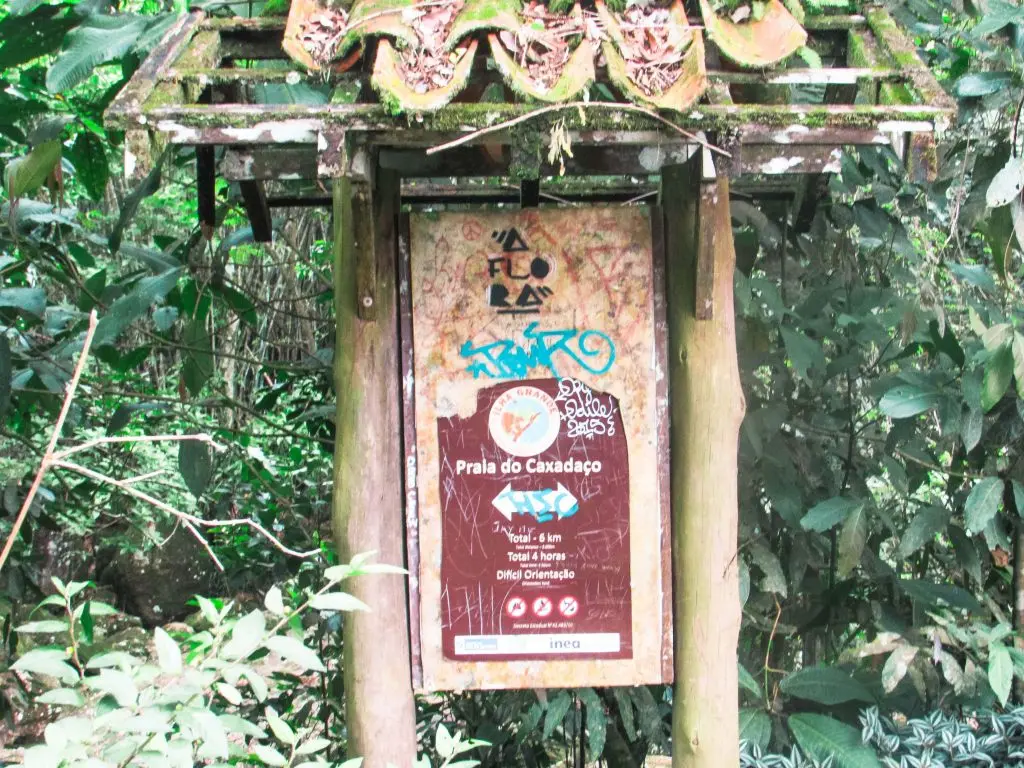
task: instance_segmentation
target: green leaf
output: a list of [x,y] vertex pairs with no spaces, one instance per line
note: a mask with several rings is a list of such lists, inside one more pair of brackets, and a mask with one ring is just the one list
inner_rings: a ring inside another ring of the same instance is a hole
[[801,519],[800,524],[803,529],[821,533],[829,530],[839,523],[843,521],[857,509],[863,507],[863,502],[843,497],[833,497],[812,507],[805,516]]
[[317,654],[294,637],[277,635],[267,639],[265,643],[267,648],[279,654],[282,658],[299,666],[303,671],[311,670],[323,673],[326,669]]
[[273,707],[265,707],[265,715],[267,719],[269,727],[274,735],[280,742],[289,746],[293,746],[297,741],[295,732],[292,729],[280,716]]
[[1013,663],[1008,649],[1000,643],[994,643],[989,647],[988,680],[1002,706],[1006,706],[1011,690],[1013,674]]
[[60,162],[63,147],[59,140],[50,140],[35,146],[27,155],[14,159],[7,164],[5,171],[5,187],[11,200],[31,194],[44,184]]
[[799,377],[806,379],[811,368],[823,370],[825,365],[825,357],[820,343],[808,337],[800,331],[783,327],[781,331],[786,353]]
[[837,667],[812,667],[793,672],[781,681],[779,687],[781,691],[789,696],[812,701],[830,706],[850,701],[873,703],[875,699],[867,688],[848,673]]
[[12,8],[11,15],[0,19],[0,71],[11,71],[16,67],[58,50],[67,32],[79,22],[79,18],[64,4],[41,5],[23,14],[15,14]]
[[175,286],[183,271],[181,267],[156,275],[147,277],[138,281],[131,291],[115,300],[110,306],[106,314],[99,320],[94,338],[94,346],[98,347],[114,342],[124,329],[147,313],[151,305],[165,297]]
[[804,752],[815,759],[823,761],[831,757],[836,768],[881,768],[881,764],[873,751],[862,743],[859,730],[824,715],[802,713],[790,716],[788,723],[797,743]]
[[1015,332],[1012,343],[1013,363],[1013,371],[1016,382],[1017,393],[1019,398],[1024,399],[1024,336],[1019,332]]
[[739,682],[740,686],[759,698],[763,698],[764,695],[760,685],[742,663],[738,663]]
[[278,586],[274,585],[265,593],[264,605],[267,610],[271,613],[278,616],[283,616],[286,612],[283,600],[282,592]]
[[907,673],[913,660],[917,655],[919,647],[905,644],[898,647],[891,652],[884,665],[881,676],[884,692],[892,693]]
[[868,517],[864,506],[859,504],[848,516],[843,524],[838,540],[838,561],[837,574],[840,579],[846,579],[859,564],[867,538],[868,530]]
[[44,315],[46,307],[46,295],[43,289],[38,287],[13,287],[0,289],[0,308],[12,308],[40,317]]
[[889,390],[882,398],[879,404],[879,408],[884,415],[897,419],[915,416],[933,407],[938,403],[940,396],[938,392],[925,390],[911,385],[900,385]]
[[89,688],[113,696],[120,707],[131,707],[136,703],[138,696],[138,691],[131,675],[119,669],[104,668],[95,676],[88,676],[83,680]]
[[744,708],[739,711],[739,722],[740,740],[749,742],[763,749],[767,746],[771,735],[771,719],[763,709]]
[[78,134],[68,153],[68,157],[74,166],[79,180],[92,200],[96,202],[103,202],[109,177],[109,167],[105,151],[104,141],[90,131],[83,131]]
[[92,644],[94,636],[94,623],[91,608],[91,601],[87,601],[82,604],[80,616],[82,627],[82,638],[85,644]]
[[183,335],[182,342],[185,348],[182,373],[183,379],[188,390],[193,396],[199,394],[206,382],[211,378],[214,368],[214,360],[211,336],[206,329],[205,319],[195,318],[186,327]]
[[1001,478],[991,477],[977,482],[973,487],[965,503],[964,511],[965,523],[970,530],[975,533],[981,533],[998,512],[1002,499],[1004,482]]
[[995,350],[988,358],[985,364],[981,401],[982,407],[985,412],[990,411],[1002,398],[1009,386],[1014,372],[1014,361],[1011,343],[1004,343]]
[[1014,479],[1011,483],[1012,492],[1018,516],[1024,518],[1024,484]]
[[953,545],[957,561],[967,574],[974,580],[975,584],[980,585],[983,580],[981,561],[975,542],[959,525],[949,525],[945,531]]
[[166,674],[178,675],[182,669],[182,659],[180,649],[175,641],[162,628],[158,627],[154,631],[154,641],[161,670]]
[[258,610],[253,610],[237,621],[232,628],[231,638],[223,648],[221,654],[224,658],[234,660],[241,660],[246,658],[258,648],[262,641],[265,630],[265,619],[262,612]]
[[765,592],[774,592],[784,597],[788,595],[788,584],[780,560],[763,541],[755,541],[750,545],[749,552],[754,563],[764,575],[759,587]]
[[153,194],[160,188],[162,175],[162,164],[169,153],[166,149],[156,161],[153,168],[132,192],[125,197],[121,205],[118,220],[112,230],[108,240],[108,245],[111,251],[116,254],[120,248],[124,230],[133,219],[143,199]]
[[4,417],[9,407],[12,390],[13,370],[13,362],[9,343],[6,334],[0,334],[0,420]]
[[47,691],[34,699],[36,702],[41,704],[65,706],[77,707],[81,707],[85,705],[85,699],[79,691],[67,688],[58,688]]
[[940,584],[914,579],[897,579],[895,584],[914,600],[928,606],[938,606],[945,605],[970,611],[977,611],[981,609],[978,601],[968,592],[951,584]]
[[335,592],[318,595],[310,599],[310,606],[316,610],[327,611],[369,611],[370,607],[365,603],[357,598],[347,593],[341,592]]
[[932,541],[937,534],[945,528],[949,519],[949,513],[941,507],[927,507],[919,512],[905,530],[899,546],[899,553],[901,557],[906,558],[919,550],[926,544]]
[[45,634],[51,634],[63,632],[67,630],[69,625],[67,621],[55,620],[42,620],[24,624],[17,627],[15,631],[19,633],[30,634],[40,633]]
[[455,752],[455,743],[450,733],[447,728],[443,723],[439,723],[435,735],[435,749],[440,757],[447,760],[454,756]]
[[981,410],[976,408],[968,408],[966,417],[961,421],[960,430],[965,449],[968,453],[975,448],[980,441],[983,432],[984,416]]
[[178,459],[178,467],[186,486],[195,498],[200,498],[208,486],[213,474],[213,467],[210,449],[205,442],[198,440],[183,440],[179,442]]
[[571,698],[568,692],[562,691],[548,702],[543,729],[543,735],[545,739],[548,739],[562,723],[571,706]]
[[990,71],[967,74],[956,81],[953,90],[955,95],[959,98],[977,98],[992,94],[1011,87],[1014,82],[1014,75],[1009,72],[997,72]]
[[608,719],[603,702],[592,688],[581,688],[576,692],[585,709],[586,715],[586,728],[591,759],[597,761],[603,753],[607,737],[607,729]]
[[23,655],[12,665],[11,669],[22,672],[55,677],[65,684],[76,684],[79,680],[79,674],[72,666],[67,663],[68,655],[65,651],[50,649],[33,649]]
[[66,35],[64,47],[48,71],[45,80],[47,89],[52,93],[69,90],[89,77],[97,66],[119,58],[128,53],[151,21],[143,17],[128,14],[106,15],[93,14],[86,21]]

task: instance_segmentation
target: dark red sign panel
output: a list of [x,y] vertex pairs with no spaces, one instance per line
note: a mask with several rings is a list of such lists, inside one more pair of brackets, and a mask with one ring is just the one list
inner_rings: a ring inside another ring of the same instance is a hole
[[618,400],[571,378],[501,382],[477,392],[477,411],[470,417],[438,418],[442,524],[441,605],[443,656],[457,661],[500,661],[542,659],[632,659],[629,521],[629,456]]

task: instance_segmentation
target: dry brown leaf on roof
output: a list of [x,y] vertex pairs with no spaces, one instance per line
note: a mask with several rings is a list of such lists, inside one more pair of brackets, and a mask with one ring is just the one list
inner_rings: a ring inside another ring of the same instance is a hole
[[303,26],[299,34],[299,39],[304,49],[309,53],[313,60],[322,65],[327,63],[332,59],[338,44],[346,32],[347,24],[347,15],[343,10],[326,7],[319,12],[309,17]]
[[427,8],[422,6],[405,9],[414,15],[405,19],[412,22],[420,45],[406,47],[399,51],[398,70],[408,86],[417,93],[424,94],[431,90],[447,86],[453,79],[457,64],[466,53],[467,45],[463,44],[450,51],[445,49],[444,45],[459,12],[465,4],[464,0],[441,5],[433,5]]
[[630,79],[647,94],[653,96],[665,92],[680,76],[684,56],[692,40],[692,31],[675,23],[667,7],[631,5],[618,18],[620,31],[619,50],[625,61]]

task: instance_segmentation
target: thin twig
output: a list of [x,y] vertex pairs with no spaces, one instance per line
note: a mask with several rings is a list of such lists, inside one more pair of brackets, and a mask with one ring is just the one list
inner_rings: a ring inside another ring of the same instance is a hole
[[246,526],[261,534],[268,542],[283,553],[300,558],[306,558],[318,554],[320,550],[316,549],[303,552],[287,547],[262,525],[251,518],[206,520],[177,509],[129,484],[72,462],[60,460],[52,462],[54,466],[64,468],[95,480],[115,486],[130,495],[178,518],[182,523],[200,527],[229,527]]
[[653,110],[631,104],[612,102],[591,102],[579,101],[542,107],[521,116],[470,132],[457,139],[427,149],[426,154],[431,155],[469,143],[485,135],[509,128],[545,114],[572,109],[585,109],[590,108],[611,109],[642,114],[670,128],[689,140],[713,152],[728,158],[733,157],[730,153],[683,129]]
[[2,571],[45,475],[54,461],[54,451],[62,430],[87,360],[89,351],[98,323],[97,314],[94,309],[90,314],[88,328],[81,353],[66,391],[65,397],[49,442],[31,486],[0,554],[0,571]]
[[219,452],[224,448],[214,441],[211,435],[205,434],[190,434],[188,435],[156,435],[101,437],[88,440],[81,444],[56,453],[53,458],[63,459],[75,453],[101,445],[115,443],[157,442],[196,441],[206,443]]

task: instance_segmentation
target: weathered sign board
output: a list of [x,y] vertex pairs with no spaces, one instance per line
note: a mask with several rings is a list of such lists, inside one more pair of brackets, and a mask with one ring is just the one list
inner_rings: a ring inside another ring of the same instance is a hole
[[661,272],[655,260],[651,214],[643,208],[579,208],[573,209],[422,214],[410,216],[402,273],[404,373],[406,392],[407,489],[415,684],[423,690],[641,684],[668,681],[671,675],[666,393]]

